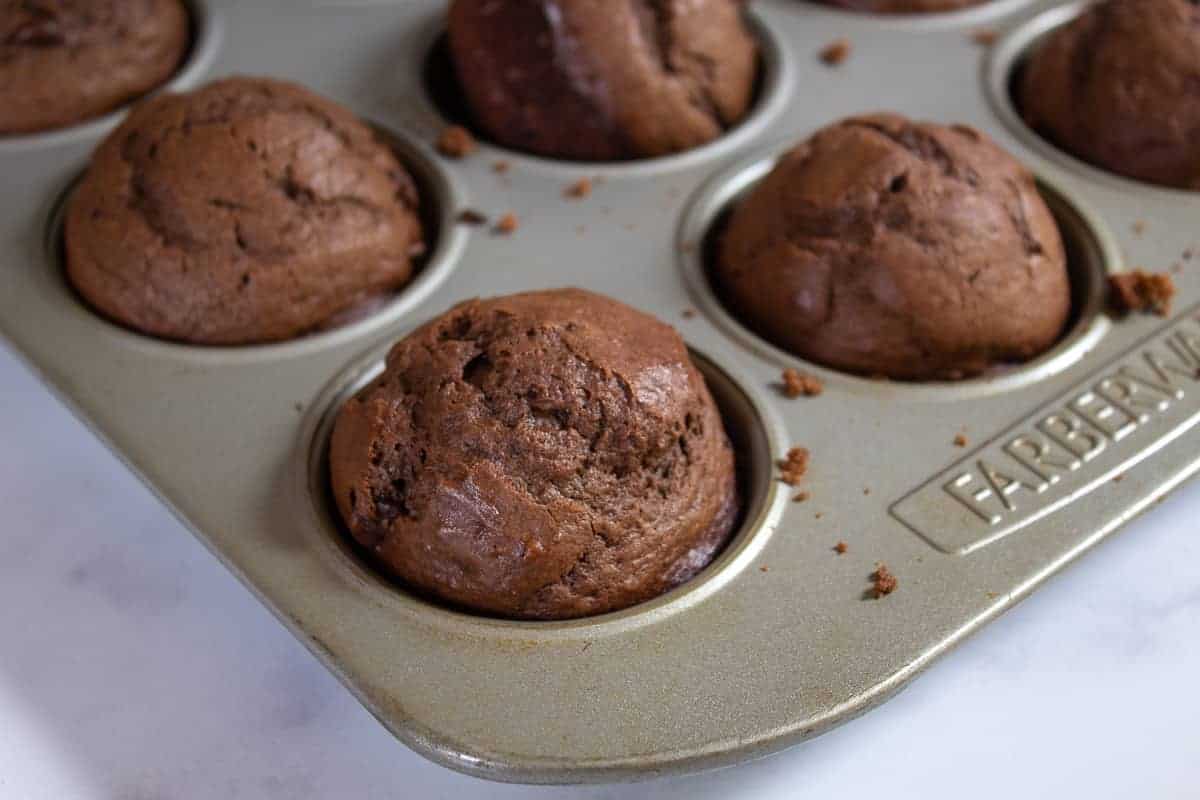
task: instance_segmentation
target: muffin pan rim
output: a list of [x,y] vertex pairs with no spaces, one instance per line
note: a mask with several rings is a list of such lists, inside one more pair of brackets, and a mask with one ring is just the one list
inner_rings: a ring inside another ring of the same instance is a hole
[[0,157],[24,151],[65,146],[93,139],[100,140],[119,125],[130,108],[141,100],[160,93],[185,91],[196,87],[212,69],[222,48],[224,35],[224,13],[210,0],[182,0],[188,13],[193,35],[187,52],[177,69],[167,81],[147,93],[122,104],[111,111],[67,126],[15,135],[0,135]]
[[[771,342],[740,320],[722,301],[709,274],[709,245],[715,227],[742,195],[765,177],[781,156],[794,147],[808,133],[760,146],[707,179],[683,206],[676,238],[677,261],[691,294],[702,311],[743,348],[783,368],[793,368],[814,373],[827,382],[838,382],[852,391],[867,392],[878,391],[881,382],[803,358]],[[1065,371],[1091,351],[1111,330],[1112,324],[1104,312],[1104,277],[1125,270],[1123,253],[1103,219],[1072,191],[1045,174],[1032,169],[1041,193],[1052,193],[1046,200],[1061,231],[1064,227],[1055,205],[1060,202],[1079,218],[1100,263],[1083,265],[1077,269],[1089,273],[1093,285],[1081,308],[1074,310],[1075,318],[1052,347],[1027,362],[1004,369],[1003,374],[952,381],[888,381],[888,390],[898,401],[948,402],[1010,392]]]
[[737,376],[737,369],[688,345],[689,356],[700,371],[721,412],[726,429],[730,429],[727,395],[735,392],[747,418],[739,421],[740,435],[729,435],[732,442],[756,440],[746,460],[755,459],[758,463],[737,465],[746,471],[737,478],[743,494],[739,524],[721,552],[691,580],[647,601],[606,613],[565,620],[525,620],[511,619],[455,608],[413,592],[375,566],[356,549],[328,490],[328,445],[337,416],[344,403],[383,371],[385,357],[397,340],[411,333],[413,328],[399,333],[397,339],[376,345],[356,357],[326,383],[308,407],[297,443],[295,490],[305,497],[316,524],[309,530],[320,533],[316,545],[328,563],[398,615],[420,619],[432,627],[491,637],[517,635],[534,639],[609,635],[650,625],[706,600],[748,567],[776,531],[789,494],[773,475],[772,454],[785,449],[784,425],[753,383]]
[[870,22],[894,30],[918,32],[922,31],[941,32],[952,29],[989,23],[1021,11],[1039,0],[987,0],[979,5],[944,11],[922,12],[897,12],[883,13],[844,8],[826,4],[818,0],[805,0],[806,3],[828,13]]
[[[713,140],[692,148],[668,155],[616,161],[580,161],[546,156],[519,150],[494,142],[470,125],[465,125],[481,144],[485,144],[496,158],[509,163],[509,167],[565,179],[584,175],[603,180],[614,180],[664,176],[722,159],[755,139],[781,114],[794,93],[797,69],[790,49],[762,19],[754,7],[748,6],[744,11],[745,18],[760,47],[760,71],[757,95],[744,117]],[[414,68],[424,75],[429,59],[446,35],[446,26],[442,14],[433,14],[427,22],[424,43]],[[425,111],[438,119],[443,126],[458,124],[444,115],[440,104],[430,96],[430,88],[422,81],[421,103]]]
[[419,311],[420,305],[443,284],[460,263],[469,236],[457,219],[458,210],[465,207],[467,194],[460,179],[445,167],[426,145],[414,137],[371,120],[363,120],[379,134],[421,190],[421,202],[436,205],[430,212],[418,212],[419,217],[437,220],[437,242],[431,251],[420,257],[412,278],[379,307],[372,309],[361,318],[326,329],[275,342],[240,345],[210,345],[165,339],[130,327],[99,312],[75,289],[67,275],[64,239],[66,207],[73,192],[86,173],[86,165],[53,193],[48,210],[44,215],[43,260],[69,294],[107,334],[127,341],[131,348],[152,356],[210,363],[248,363],[299,356],[364,338],[397,324]]
[[1167,202],[1200,204],[1200,190],[1182,189],[1124,176],[1082,159],[1044,136],[1026,123],[1012,91],[1015,74],[1047,36],[1076,19],[1097,0],[1073,0],[1065,4],[1049,7],[1005,33],[988,55],[983,74],[986,95],[993,111],[1006,128],[1041,157],[1061,168],[1081,176],[1089,181],[1116,191],[1156,194]]

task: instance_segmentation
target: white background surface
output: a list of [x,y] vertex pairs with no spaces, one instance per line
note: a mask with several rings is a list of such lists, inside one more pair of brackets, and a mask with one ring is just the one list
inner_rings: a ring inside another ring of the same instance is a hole
[[425,761],[398,744],[7,351],[0,347],[0,722],[0,799],[175,800],[186,798],[687,798],[900,797],[943,798],[1197,798],[1200,786],[1200,483],[1189,484],[929,670],[905,692],[863,718],[774,758],[717,773],[631,785],[572,789],[504,786],[462,776]]

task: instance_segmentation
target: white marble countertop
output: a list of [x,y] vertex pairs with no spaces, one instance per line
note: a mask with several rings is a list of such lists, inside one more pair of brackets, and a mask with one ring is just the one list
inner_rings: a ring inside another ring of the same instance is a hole
[[1200,483],[1189,484],[932,668],[906,691],[869,715],[782,755],[722,772],[632,785],[570,789],[495,785],[459,775],[421,759],[396,742],[7,351],[0,347],[0,684],[0,799],[177,800],[196,798],[612,798],[973,797],[1195,798],[1200,791],[1200,558]]

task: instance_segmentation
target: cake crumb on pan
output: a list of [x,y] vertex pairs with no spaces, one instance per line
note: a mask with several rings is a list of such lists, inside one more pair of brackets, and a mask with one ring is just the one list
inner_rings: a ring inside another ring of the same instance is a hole
[[843,38],[833,41],[822,48],[819,54],[820,61],[827,66],[834,67],[841,65],[848,59],[852,49],[850,42]]
[[455,159],[464,158],[474,153],[477,149],[477,144],[472,134],[464,127],[457,125],[450,125],[443,129],[436,143],[437,150],[444,156]]
[[791,448],[784,459],[780,460],[778,464],[781,474],[781,480],[788,485],[796,486],[807,471],[810,455],[809,451],[803,447],[797,446]]
[[1177,290],[1170,275],[1163,273],[1150,273],[1138,270],[1130,273],[1122,273],[1109,276],[1110,301],[1115,311],[1122,315],[1134,312],[1152,312],[1166,317],[1170,312],[1172,300]]
[[801,396],[819,396],[823,391],[823,383],[816,377],[799,371],[793,368],[788,368],[782,371],[782,393],[789,398],[797,398]]
[[898,580],[891,572],[886,564],[879,563],[869,578],[874,582],[871,590],[873,598],[878,599],[890,594],[898,587]]

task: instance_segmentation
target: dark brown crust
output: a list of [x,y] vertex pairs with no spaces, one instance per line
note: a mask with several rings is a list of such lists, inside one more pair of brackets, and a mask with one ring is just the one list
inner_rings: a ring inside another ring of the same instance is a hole
[[725,0],[454,0],[449,11],[449,41],[459,80],[478,124],[493,140],[510,147],[547,156],[583,160],[617,160],[662,155],[692,148],[711,140],[743,117],[751,101],[757,69],[757,45],[742,20],[739,2]]
[[1188,0],[1110,0],[1092,5],[1074,21],[1054,32],[1025,67],[1017,94],[1022,111],[1029,125],[1077,157],[1115,173],[1153,183],[1187,189],[1200,189],[1200,6]]
[[980,373],[995,364],[1025,360],[1045,350],[1058,338],[1069,314],[1070,296],[1064,249],[1058,229],[1029,172],[982,133],[967,127],[915,123],[894,114],[849,119],[825,128],[781,158],[777,166],[735,210],[720,242],[715,275],[728,304],[765,338],[803,357],[858,374],[904,379],[953,379]]
[[397,289],[411,278],[413,255],[423,247],[414,185],[387,145],[347,110],[301,87],[274,80],[233,77],[184,95],[162,95],[140,104],[98,148],[88,172],[69,200],[65,228],[68,276],[91,306],[124,325],[159,337],[205,344],[244,344],[287,339],[318,328],[359,304]]
[[924,13],[943,12],[963,9],[983,4],[990,0],[823,0],[826,4],[862,12],[889,14]]
[[555,290],[463,303],[397,343],[388,356],[387,372],[342,408],[333,433],[330,460],[333,493],[350,531],[380,565],[410,585],[459,606],[505,617],[539,619],[578,617],[622,608],[651,598],[691,578],[710,561],[731,534],[738,508],[732,451],[716,408],[680,337],[670,327],[613,300],[579,290]]
[[164,83],[176,71],[187,49],[190,35],[188,14],[179,0],[0,0],[0,115],[0,134],[26,133],[54,129],[104,114]]

